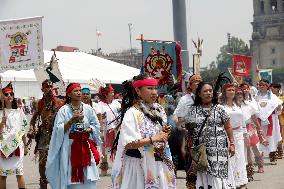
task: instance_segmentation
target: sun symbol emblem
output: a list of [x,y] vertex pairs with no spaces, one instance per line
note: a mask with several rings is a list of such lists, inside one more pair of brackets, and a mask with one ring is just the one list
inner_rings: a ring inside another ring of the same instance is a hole
[[163,46],[161,51],[156,49],[152,47],[150,48],[151,52],[146,58],[144,66],[145,72],[149,73],[154,78],[159,80],[159,85],[162,86],[163,86],[169,83],[169,78],[171,74],[172,64],[173,66],[173,60],[169,54],[165,53],[165,46]]

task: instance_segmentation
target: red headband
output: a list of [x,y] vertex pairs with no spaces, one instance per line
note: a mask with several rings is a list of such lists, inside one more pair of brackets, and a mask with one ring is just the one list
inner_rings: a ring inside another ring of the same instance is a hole
[[109,92],[114,91],[113,87],[110,85],[107,86],[109,87],[100,87],[99,91],[101,95],[106,96]]
[[66,95],[70,94],[72,91],[73,90],[76,88],[80,88],[81,90],[81,88],[80,84],[76,83],[75,83],[71,85],[66,89]]
[[226,84],[225,86],[224,84],[223,91],[225,91],[229,88],[234,88],[236,87],[232,84]]
[[134,88],[138,88],[144,86],[154,86],[158,85],[158,81],[156,79],[150,78],[151,79],[146,79],[134,81],[132,85],[133,85]]
[[236,93],[239,92],[243,93],[243,90],[240,88],[236,88],[236,92],[235,90]]
[[5,88],[3,89],[2,90],[3,93],[13,92],[13,89],[9,88]]

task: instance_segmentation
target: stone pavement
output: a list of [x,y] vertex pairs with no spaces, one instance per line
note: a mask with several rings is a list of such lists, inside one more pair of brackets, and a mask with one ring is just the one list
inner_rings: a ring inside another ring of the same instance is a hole
[[[261,174],[257,173],[255,175],[255,181],[248,183],[248,189],[284,189],[284,160],[278,160],[278,165],[269,165],[267,157],[265,160],[265,173]],[[38,172],[37,167],[33,161],[32,162],[33,155],[25,156],[24,166],[26,185],[27,189],[39,189],[39,176]],[[110,176],[100,178],[97,189],[109,189],[111,182]],[[178,174],[177,189],[186,189],[185,184],[185,174],[183,171],[179,171]],[[17,189],[17,184],[15,176],[10,176],[7,180],[7,189]]]

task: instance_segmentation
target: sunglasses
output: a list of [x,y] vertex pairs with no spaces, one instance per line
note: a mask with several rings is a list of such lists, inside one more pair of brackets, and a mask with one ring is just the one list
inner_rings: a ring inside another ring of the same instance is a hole
[[14,93],[4,93],[4,94],[7,98],[8,95],[13,96],[14,96]]

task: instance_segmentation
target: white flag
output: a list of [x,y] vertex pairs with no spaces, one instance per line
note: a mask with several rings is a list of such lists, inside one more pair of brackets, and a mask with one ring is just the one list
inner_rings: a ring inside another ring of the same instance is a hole
[[23,19],[13,20],[0,21],[0,72],[3,72],[7,70],[19,70],[32,69],[37,67],[43,64],[42,25],[42,17],[35,17],[31,18],[27,18]]
[[53,55],[50,62],[46,64],[42,67],[35,69],[34,70],[35,75],[38,82],[42,83],[44,80],[49,79],[55,84],[53,84],[54,88],[54,95],[57,96],[65,96],[65,87],[63,78],[61,73],[59,67],[56,56],[54,55]]

